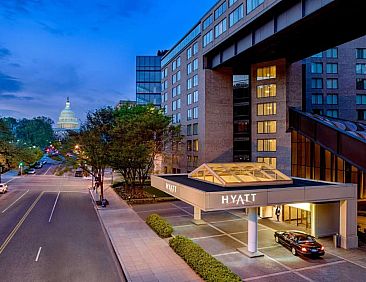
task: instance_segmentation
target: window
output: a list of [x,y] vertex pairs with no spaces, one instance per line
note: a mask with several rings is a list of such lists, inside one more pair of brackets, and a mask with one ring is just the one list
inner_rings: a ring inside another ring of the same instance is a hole
[[329,105],[337,105],[338,103],[338,94],[328,94],[326,98],[326,103]]
[[366,59],[366,48],[357,48],[356,51],[356,58],[359,59]]
[[337,74],[338,72],[338,64],[336,63],[327,63],[326,66],[326,73],[329,74]]
[[265,134],[276,133],[277,123],[276,121],[259,121],[261,122],[257,122],[257,133],[260,134]]
[[172,111],[174,111],[178,108],[176,106],[176,101],[173,101],[172,104]]
[[198,70],[198,59],[195,59],[193,62],[193,69],[194,71]]
[[204,30],[212,24],[213,20],[213,15],[211,14],[210,16],[203,21],[203,24],[202,29]]
[[366,105],[366,94],[357,94],[356,97],[356,104],[359,105]]
[[189,60],[192,56],[192,48],[188,48],[187,51],[187,59]]
[[315,105],[322,105],[323,103],[323,98],[322,94],[312,94],[312,104]]
[[174,84],[178,81],[180,80],[181,76],[181,74],[179,70],[178,72],[173,75],[172,78],[172,84]]
[[196,140],[193,140],[193,151],[198,152],[199,148],[199,143],[198,139],[194,139]]
[[192,125],[190,124],[188,125],[187,126],[187,136],[191,136],[192,134]]
[[198,135],[198,123],[194,123],[193,126],[193,135]]
[[314,73],[319,74],[323,73],[323,64],[321,63],[312,63],[311,66],[311,73]]
[[194,55],[198,53],[198,43],[196,43],[198,42],[194,43],[193,48],[193,53]]
[[227,8],[226,1],[224,2],[215,10],[214,15],[215,20],[221,16],[226,10]]
[[192,88],[192,78],[189,78],[187,81],[187,88],[188,90]]
[[257,162],[260,163],[265,163],[269,165],[274,168],[276,168],[276,158],[272,157],[257,157]]
[[181,116],[180,113],[176,113],[178,114],[173,114],[172,117],[172,122],[173,124],[180,123],[181,120],[180,119]]
[[193,80],[193,85],[194,87],[198,86],[198,75],[194,75]]
[[366,110],[357,110],[358,121],[359,120],[365,121],[366,119]]
[[174,87],[172,89],[172,97],[174,98],[177,94],[177,89],[178,88]]
[[168,98],[168,93],[164,93],[160,96],[162,96],[161,100],[162,98],[162,102],[166,102]]
[[364,63],[360,63],[356,64],[356,74],[366,74],[366,64]]
[[198,107],[194,107],[196,108],[193,108],[193,119],[198,119]]
[[163,109],[164,107],[164,114],[166,115],[168,111],[168,105],[164,105]]
[[338,118],[338,110],[327,110],[326,112],[326,116],[334,118]]
[[257,86],[257,98],[275,97],[276,95],[276,84],[270,84],[268,85],[261,85]]
[[276,78],[276,66],[269,66],[271,67],[267,67],[259,68],[257,70],[257,81],[260,80],[271,79]]
[[172,71],[174,71],[177,67],[177,63],[178,62],[174,61],[172,63]]
[[316,54],[315,54],[310,57],[314,58],[322,58],[323,56],[323,52],[321,52]]
[[192,103],[192,95],[190,92],[187,96],[187,105],[191,105]]
[[236,0],[229,0],[229,8],[231,6],[236,2],[238,1]]
[[258,139],[257,142],[257,151],[260,152],[275,152],[276,150],[276,139]]
[[168,70],[166,67],[162,72],[162,79],[163,79],[167,77]]
[[311,88],[314,89],[322,89],[323,87],[323,79],[319,78],[312,78],[311,83]]
[[215,26],[215,38],[219,37],[219,36],[227,30],[227,20],[225,17],[220,23]]
[[189,63],[187,66],[187,75],[189,75],[192,71],[192,63]]
[[359,90],[366,90],[366,79],[356,79],[356,89]]
[[192,109],[188,109],[187,112],[187,118],[188,122],[190,120],[192,120]]
[[181,93],[181,86],[179,85],[177,85],[177,95],[180,95]]
[[180,109],[181,107],[181,99],[180,98],[176,100],[177,105],[177,109]]
[[326,81],[326,85],[327,89],[338,89],[338,79],[327,79]]
[[338,58],[338,49],[336,48],[333,48],[329,49],[325,52],[326,54],[326,58]]
[[265,1],[263,0],[248,0],[246,1],[247,5],[247,14],[248,14],[255,9],[261,4]]
[[258,104],[257,107],[257,115],[260,116],[275,115],[276,113],[276,103],[274,102],[272,103],[266,103]]
[[192,151],[192,140],[187,140],[187,151]]
[[194,166],[198,166],[198,156],[193,156],[193,164]]
[[239,20],[243,18],[243,4],[242,4],[237,8],[233,11],[233,12],[229,14],[229,26],[231,27],[236,24]]
[[181,59],[179,56],[176,61],[177,63],[177,67],[180,67],[181,65]]
[[199,102],[198,101],[198,91],[196,91],[198,90],[194,91],[193,96],[193,103]]
[[208,44],[212,42],[213,38],[213,33],[211,29],[210,31],[203,36],[203,47],[207,46]]

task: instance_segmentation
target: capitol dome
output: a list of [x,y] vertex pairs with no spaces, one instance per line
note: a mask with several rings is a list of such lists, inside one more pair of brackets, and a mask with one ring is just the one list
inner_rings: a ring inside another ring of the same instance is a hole
[[71,109],[70,104],[69,97],[67,97],[66,105],[64,110],[62,110],[57,123],[57,127],[60,129],[66,129],[74,130],[79,129],[79,123],[74,113]]

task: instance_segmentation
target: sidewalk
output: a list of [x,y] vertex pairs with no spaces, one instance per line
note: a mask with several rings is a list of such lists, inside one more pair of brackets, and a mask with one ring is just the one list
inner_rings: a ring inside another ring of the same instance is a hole
[[108,208],[98,208],[98,212],[101,220],[107,232],[128,281],[203,281],[169,246],[167,242],[156,235],[134,211],[130,208],[128,204],[124,201],[114,192],[112,188],[106,188],[105,195],[109,202]]

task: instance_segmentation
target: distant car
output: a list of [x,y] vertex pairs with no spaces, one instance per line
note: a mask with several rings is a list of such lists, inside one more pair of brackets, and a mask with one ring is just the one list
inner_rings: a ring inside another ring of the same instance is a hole
[[76,171],[75,173],[75,177],[83,177],[83,171]]
[[300,231],[276,231],[274,235],[276,242],[281,244],[287,248],[291,251],[293,255],[318,256],[323,256],[325,253],[325,248],[320,243],[316,242],[315,238],[310,235]]
[[0,183],[0,193],[4,194],[5,193],[8,191],[8,187],[7,184],[3,183]]
[[35,169],[29,169],[27,172],[27,174],[35,174],[36,173]]

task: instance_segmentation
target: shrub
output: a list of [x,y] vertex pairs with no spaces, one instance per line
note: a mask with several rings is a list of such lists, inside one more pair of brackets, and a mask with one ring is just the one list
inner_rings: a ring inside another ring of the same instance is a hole
[[220,281],[231,282],[242,281],[240,277],[234,273],[226,266],[209,254],[197,244],[191,240],[183,236],[177,236],[169,240],[169,244],[176,253],[183,258],[192,269],[206,281]]
[[171,237],[172,231],[173,233],[173,229],[172,225],[162,218],[157,214],[152,214],[147,217],[146,222],[161,238],[166,238]]

